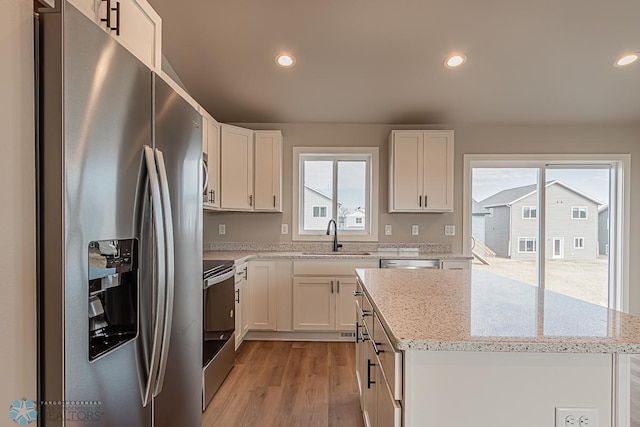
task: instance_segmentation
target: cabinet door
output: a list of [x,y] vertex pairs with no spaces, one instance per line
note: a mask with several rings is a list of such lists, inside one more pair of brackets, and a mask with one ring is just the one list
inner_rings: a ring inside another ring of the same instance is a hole
[[[365,397],[364,402],[365,406],[364,413],[365,424],[369,427],[378,427],[377,416],[377,399],[379,384],[382,380],[381,376],[378,375],[378,365],[376,356],[372,346],[368,340],[366,347],[365,374]],[[381,424],[381,426],[388,427]]]
[[335,281],[333,278],[321,277],[294,277],[293,284],[293,326],[294,330],[335,330]]
[[220,208],[220,126],[213,118],[209,118],[207,125],[207,145],[208,149],[207,156],[208,183],[207,192],[207,206],[213,208]]
[[241,281],[236,279],[235,286],[235,342],[236,351],[242,342],[242,306]]
[[253,188],[253,131],[251,130],[228,125],[222,125],[221,136],[221,208],[235,210],[252,210],[254,205]]
[[251,315],[251,307],[250,294],[249,283],[247,279],[248,273],[248,267],[246,262],[242,270],[241,291],[241,295],[243,295],[242,305],[241,328],[241,335],[243,338],[250,329]]
[[423,152],[423,131],[393,131],[391,135],[390,148],[390,174],[389,181],[390,187],[389,208],[390,212],[399,211],[420,211],[422,208],[422,202],[420,198],[422,194],[423,178],[422,172]]
[[249,264],[247,281],[249,290],[249,308],[251,313],[250,320],[250,329],[263,330],[275,330],[276,326],[276,300],[275,263],[266,261],[251,261]]
[[359,315],[359,305],[357,301],[355,303],[355,314],[358,320],[357,321],[355,352],[355,370],[359,393],[361,410],[364,411],[365,405],[364,401],[366,384],[365,385],[366,377],[366,335],[364,327]]
[[382,375],[378,375],[378,379],[380,380],[380,384],[378,384],[377,397],[377,422],[379,426],[392,427],[401,427],[402,410],[398,401],[394,400],[386,386],[386,383]]
[[436,211],[440,212],[453,210],[453,131],[429,131],[424,133],[423,168],[423,191],[422,193],[423,209],[427,211]]
[[[161,48],[162,22],[159,16],[145,0],[111,0],[111,11],[107,11],[106,2],[101,1],[95,6],[97,23],[133,54],[150,68],[159,72],[161,68]],[[100,20],[107,18],[108,12],[111,26],[107,28],[107,23]]]
[[282,135],[280,131],[255,131],[255,184],[254,188],[255,200],[255,210],[282,212],[281,192],[282,182]]
[[353,293],[356,288],[356,281],[355,277],[336,277],[336,292],[335,296],[336,308],[336,330],[348,330],[352,331],[355,327],[356,317],[353,309],[354,297]]

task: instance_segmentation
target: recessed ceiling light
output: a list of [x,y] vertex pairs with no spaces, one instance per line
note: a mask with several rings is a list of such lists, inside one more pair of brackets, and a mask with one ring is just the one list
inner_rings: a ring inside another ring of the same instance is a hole
[[291,54],[283,53],[277,55],[275,60],[276,62],[279,66],[287,68],[293,66],[295,63],[295,59]]
[[445,62],[445,66],[449,68],[455,68],[460,66],[466,62],[466,56],[462,54],[455,54],[453,55],[448,57]]
[[627,65],[629,65],[635,62],[639,59],[639,57],[638,53],[629,53],[618,59],[614,62],[614,66],[617,67],[623,67]]

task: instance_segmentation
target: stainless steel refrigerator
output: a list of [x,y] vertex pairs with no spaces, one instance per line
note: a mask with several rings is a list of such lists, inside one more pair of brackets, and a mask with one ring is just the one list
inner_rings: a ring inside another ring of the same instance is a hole
[[38,21],[38,116],[39,286],[39,419],[42,426],[156,426],[201,426],[202,378],[202,277],[201,116],[162,80],[68,2],[56,1],[56,8],[40,10]]

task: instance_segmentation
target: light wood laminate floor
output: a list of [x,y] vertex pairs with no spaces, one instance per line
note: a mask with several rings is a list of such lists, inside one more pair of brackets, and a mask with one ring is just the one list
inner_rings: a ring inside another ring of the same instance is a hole
[[353,343],[245,341],[239,349],[236,358],[236,364],[203,415],[203,427],[263,426],[330,426],[359,427],[363,425],[355,376],[355,349]]

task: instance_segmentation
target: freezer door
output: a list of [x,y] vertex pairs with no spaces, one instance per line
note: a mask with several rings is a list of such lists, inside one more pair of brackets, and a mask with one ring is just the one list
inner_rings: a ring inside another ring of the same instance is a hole
[[[114,276],[101,283],[90,280],[90,266],[118,269],[110,263],[123,252],[112,242],[133,239],[129,247],[139,246],[139,268],[134,278],[131,268],[127,281],[137,291],[130,294],[135,299],[142,289],[149,286],[152,275],[145,254],[152,250],[145,236],[137,236],[134,225],[142,165],[143,144],[151,146],[152,80],[150,71],[102,30],[67,2],[61,2],[62,12],[42,13],[42,82],[46,88],[43,92],[40,186],[41,201],[40,244],[42,248],[40,286],[41,317],[39,326],[42,411],[39,417],[43,426],[91,427],[152,426],[151,404],[146,409],[142,405],[135,350],[145,322],[137,317],[137,303],[133,301],[135,314],[121,319],[117,316],[119,306],[110,299],[96,297],[100,286],[111,289],[125,283]],[[107,323],[123,324],[137,321],[138,326],[132,338],[103,352],[90,353],[90,336]],[[90,247],[94,254],[103,254],[111,261],[90,260]],[[60,402],[66,402],[64,414]],[[107,315],[101,319],[103,309]]]
[[159,77],[154,74],[155,149],[162,154],[166,170],[173,222],[174,252],[174,290],[171,332],[168,349],[163,349],[166,371],[158,373],[162,387],[154,401],[154,422],[156,427],[172,427],[176,426],[195,427],[201,425],[202,379],[202,239],[202,144],[201,115]]

